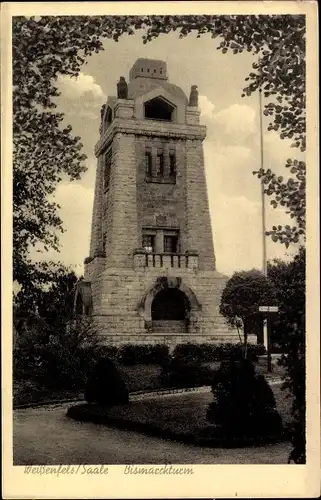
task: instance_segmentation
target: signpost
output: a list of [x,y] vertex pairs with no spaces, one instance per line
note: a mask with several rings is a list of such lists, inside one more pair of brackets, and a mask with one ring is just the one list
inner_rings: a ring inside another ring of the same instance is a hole
[[259,306],[259,312],[273,313],[277,313],[279,309],[278,306]]
[[272,362],[271,358],[270,339],[270,333],[271,329],[270,326],[270,322],[271,314],[272,314],[278,313],[279,309],[278,306],[259,306],[259,312],[263,312],[266,317],[267,321],[267,370],[270,374],[272,371]]

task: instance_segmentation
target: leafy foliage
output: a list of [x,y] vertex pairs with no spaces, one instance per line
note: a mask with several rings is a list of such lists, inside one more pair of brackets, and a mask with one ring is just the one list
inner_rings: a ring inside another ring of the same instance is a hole
[[299,325],[300,330],[304,328],[305,316],[305,249],[301,247],[297,256],[290,262],[285,262],[278,259],[268,263],[268,273],[269,279],[273,282],[276,292],[279,308],[279,312],[273,323],[272,336],[271,340],[282,346],[284,351],[287,350],[293,329],[293,325]]
[[233,360],[223,362],[218,370],[215,374],[212,387],[212,392],[215,400],[209,405],[207,413],[207,419],[221,429],[223,435],[239,437],[250,436],[259,439],[265,436],[275,437],[280,436],[282,429],[282,421],[276,409],[276,404],[272,390],[262,375],[256,375],[254,367],[250,361],[242,359],[237,361]]
[[124,365],[149,364],[160,364],[163,360],[168,358],[169,354],[169,349],[167,345],[163,344],[145,344],[141,345],[131,344],[122,344],[117,350],[116,355],[117,361]]
[[306,187],[306,167],[305,162],[291,159],[289,158],[286,163],[285,167],[290,169],[291,174],[294,174],[294,177],[289,177],[286,182],[282,176],[278,176],[269,169],[265,171],[262,168],[255,172],[265,185],[264,193],[273,198],[270,202],[274,209],[280,206],[286,207],[286,213],[297,222],[297,226],[283,225],[273,226],[271,230],[266,232],[267,235],[271,235],[273,241],[284,243],[288,249],[290,243],[298,243],[305,240],[306,212],[306,199],[305,195]]
[[278,321],[274,326],[278,340],[286,354],[282,356],[281,363],[286,367],[286,374],[284,383],[284,387],[290,390],[294,397],[292,410],[294,421],[292,432],[293,454],[297,463],[305,463],[305,424],[306,420],[305,413],[306,409],[305,360],[305,353],[306,345],[305,334],[306,330],[305,323],[305,250],[302,246],[299,252],[292,262],[286,264],[278,261],[274,262],[269,265],[269,275],[271,279],[275,284],[280,305],[280,311]]
[[34,274],[29,274],[29,279],[24,279],[22,287],[15,297],[14,308],[14,320],[17,328],[25,320],[31,322],[39,317],[46,323],[50,324],[53,329],[63,327],[73,316],[75,290],[75,286],[78,281],[76,274],[70,269],[60,264],[44,262],[42,263],[33,264],[35,270]]
[[238,327],[240,318],[244,328],[244,335],[245,343],[248,332],[246,326],[251,318],[260,319],[259,312],[259,306],[275,304],[276,300],[276,294],[272,282],[261,272],[256,270],[238,272],[233,274],[226,284],[221,297],[220,308],[220,312],[231,326]]
[[[208,343],[198,344],[187,343],[183,344],[176,344],[172,357],[175,359],[188,360],[202,362],[206,362],[221,361],[225,359],[229,359],[230,357],[239,358],[243,352],[243,344],[232,344],[228,343],[220,344],[212,344]],[[247,349],[248,357],[255,361],[259,355],[265,354],[265,346],[258,344],[248,344]]]
[[49,324],[41,320],[35,321],[33,325],[21,332],[17,339],[13,355],[14,367],[13,372],[14,380],[24,380],[32,382],[37,387],[51,390],[66,389],[78,390],[84,386],[86,375],[91,365],[99,355],[99,348],[97,338],[93,333],[90,321],[83,318],[78,318],[66,327],[56,330]]

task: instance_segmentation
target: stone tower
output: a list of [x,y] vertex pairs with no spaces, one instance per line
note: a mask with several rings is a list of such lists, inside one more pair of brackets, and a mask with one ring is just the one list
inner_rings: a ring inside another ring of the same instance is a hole
[[227,279],[216,270],[204,166],[203,141],[206,136],[206,127],[199,124],[198,94],[196,85],[192,85],[189,100],[181,89],[168,81],[166,62],[139,58],[130,71],[128,84],[122,76],[117,85],[117,97],[109,97],[101,112],[100,138],[95,147],[97,166],[90,249],[90,255],[85,260],[85,279],[79,284],[76,302],[85,314],[92,314],[98,332],[106,343],[166,343],[172,346],[182,342],[216,342],[237,341],[235,333],[229,329],[219,314],[220,295]]

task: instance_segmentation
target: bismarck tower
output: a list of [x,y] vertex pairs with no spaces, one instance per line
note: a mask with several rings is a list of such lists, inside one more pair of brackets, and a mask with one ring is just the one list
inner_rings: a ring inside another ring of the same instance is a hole
[[189,100],[181,89],[168,81],[166,62],[139,58],[130,71],[129,84],[122,76],[117,85],[117,97],[109,97],[101,112],[100,138],[95,148],[97,167],[90,250],[90,255],[85,260],[85,275],[77,290],[76,303],[79,310],[92,316],[98,332],[105,343],[166,343],[172,346],[184,342],[238,342],[235,332],[229,329],[219,314],[220,295],[227,279],[216,270],[204,166],[203,141],[206,136],[206,127],[199,124],[198,94],[196,86],[192,85]]

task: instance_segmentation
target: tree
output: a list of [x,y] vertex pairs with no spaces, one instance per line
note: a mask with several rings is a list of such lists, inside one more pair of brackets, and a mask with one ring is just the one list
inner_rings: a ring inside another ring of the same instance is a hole
[[226,318],[228,323],[233,327],[238,327],[240,319],[244,329],[244,338],[245,350],[247,343],[247,338],[249,331],[249,325],[255,318],[257,322],[259,318],[259,306],[275,304],[276,294],[272,283],[261,271],[254,270],[248,271],[236,272],[227,282],[221,297],[220,308],[220,313]]
[[19,325],[23,326],[26,319],[29,324],[38,323],[40,318],[45,323],[49,324],[52,329],[65,327],[68,322],[74,317],[74,308],[75,288],[78,278],[72,270],[59,264],[43,262],[41,266],[38,264],[34,279],[32,275],[29,275],[29,280],[24,281],[24,285],[16,295],[14,301],[14,320],[19,334]]
[[269,264],[269,276],[275,285],[280,305],[280,311],[278,323],[274,326],[283,333],[279,337],[279,341],[282,346],[285,353],[282,357],[281,363],[286,367],[286,373],[284,383],[284,387],[290,390],[294,397],[292,411],[293,417],[292,434],[291,432],[293,448],[291,456],[296,463],[305,463],[305,459],[306,455],[305,450],[306,409],[305,386],[305,352],[306,348],[305,333],[305,248],[301,247],[298,254],[294,258],[292,262],[285,264],[278,261]]
[[94,334],[90,318],[78,317],[67,325],[55,325],[40,318],[36,318],[32,325],[20,333],[15,344],[13,360],[13,374],[14,382],[20,386],[20,392],[24,390],[27,384],[33,388],[31,396],[35,395],[38,391],[49,391],[50,396],[54,391],[65,390],[78,390],[83,388],[85,383],[87,374],[93,364],[100,356],[99,338]]
[[300,330],[304,326],[305,310],[305,248],[301,247],[296,257],[290,262],[285,262],[279,259],[276,259],[268,263],[268,276],[273,283],[276,291],[277,299],[279,306],[279,311],[277,317],[273,322],[272,340],[282,346],[283,350],[287,352],[289,340],[292,330],[294,324],[300,325]]
[[[293,139],[295,147],[305,150],[305,17],[301,15],[247,16],[200,16],[43,16],[37,19],[18,16],[13,18],[13,123],[14,169],[13,174],[14,262],[14,279],[20,282],[28,272],[37,272],[28,258],[29,245],[41,244],[45,251],[49,246],[58,249],[57,231],[63,231],[62,222],[57,212],[58,205],[47,197],[54,194],[57,183],[66,175],[72,180],[77,179],[86,170],[79,137],[74,137],[70,126],[63,127],[63,114],[56,112],[55,98],[60,96],[55,82],[60,74],[76,77],[88,56],[103,50],[102,38],[117,40],[125,33],[131,35],[136,30],[143,29],[143,40],[145,44],[163,33],[178,31],[181,38],[195,31],[198,37],[207,34],[218,40],[217,48],[224,53],[230,50],[235,54],[247,51],[258,55],[243,94],[248,95],[260,89],[264,92],[264,96],[273,100],[265,106],[265,111],[271,118],[270,129],[280,131],[281,137]],[[259,171],[257,175],[263,175],[269,195],[275,194],[273,205],[283,202],[297,216],[304,217],[303,205],[298,206],[293,198],[300,189],[300,199],[304,198],[304,182],[285,186],[268,173]],[[298,224],[299,229],[278,228],[271,231],[271,236],[285,243],[296,240],[304,226]],[[279,191],[290,194],[278,200]],[[300,175],[305,176],[305,168],[300,164]]]

